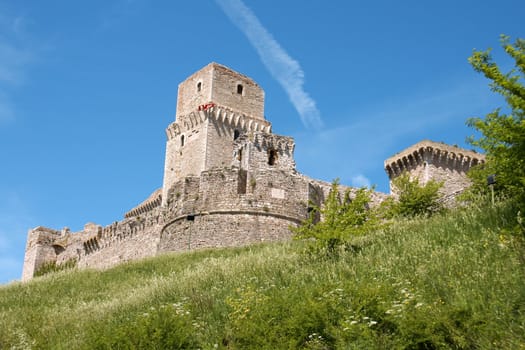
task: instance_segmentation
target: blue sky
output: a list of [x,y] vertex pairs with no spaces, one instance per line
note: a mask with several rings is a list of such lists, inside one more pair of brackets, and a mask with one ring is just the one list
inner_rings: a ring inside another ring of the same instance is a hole
[[378,190],[388,191],[388,181],[382,161],[411,144],[427,139],[465,146],[465,138],[474,132],[464,125],[467,117],[484,115],[504,103],[490,91],[486,80],[472,69],[466,61],[474,49],[494,48],[494,57],[506,69],[512,64],[499,47],[499,35],[505,33],[514,38],[524,36],[525,3],[521,0],[481,1],[322,1],[304,0],[270,1],[238,0],[154,1],[138,0],[56,1],[0,1],[0,283],[20,278],[27,230],[40,225],[58,229],[67,226],[76,232],[89,222],[105,225],[117,220],[162,184],[166,126],[174,119],[178,83],[213,60],[252,77],[266,92],[266,115],[276,133],[295,137],[297,168],[305,174],[329,181],[338,176],[347,185],[375,184]]

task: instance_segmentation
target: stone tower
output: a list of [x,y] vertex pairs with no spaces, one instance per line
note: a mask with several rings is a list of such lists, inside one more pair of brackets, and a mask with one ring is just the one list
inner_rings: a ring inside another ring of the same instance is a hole
[[418,178],[421,185],[425,185],[428,181],[433,180],[439,182],[443,182],[443,186],[440,191],[443,199],[446,202],[450,201],[458,194],[470,186],[470,181],[466,174],[470,168],[485,161],[485,156],[476,152],[445,144],[426,140],[424,140],[402,151],[384,161],[384,166],[390,180],[390,192],[394,191],[392,181],[404,172],[408,172],[412,178]]
[[166,205],[168,190],[179,180],[187,176],[199,176],[203,171],[219,167],[230,166],[234,149],[234,140],[247,131],[258,131],[271,132],[271,125],[264,117],[264,90],[248,77],[216,63],[211,63],[192,75],[178,86],[178,98],[175,122],[169,125],[166,131],[167,135],[165,166],[162,193],[162,206]]

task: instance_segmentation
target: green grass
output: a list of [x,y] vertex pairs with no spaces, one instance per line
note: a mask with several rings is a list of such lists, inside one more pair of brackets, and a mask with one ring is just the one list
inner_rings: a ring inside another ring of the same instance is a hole
[[480,206],[432,218],[399,222],[386,229],[357,238],[352,243],[355,249],[334,259],[320,258],[306,254],[303,242],[296,242],[166,255],[138,262],[125,264],[106,271],[63,271],[36,278],[28,283],[16,283],[0,288],[0,349],[164,349],[168,348],[237,349],[525,349],[525,246],[522,233],[515,228],[517,210],[508,202],[493,208]]

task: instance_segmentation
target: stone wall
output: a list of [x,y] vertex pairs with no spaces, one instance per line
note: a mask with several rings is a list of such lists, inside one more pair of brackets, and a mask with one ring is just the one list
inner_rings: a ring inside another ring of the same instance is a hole
[[264,212],[253,212],[235,211],[225,212],[216,211],[192,216],[183,216],[174,220],[162,230],[158,252],[193,250],[207,248],[242,246],[262,242],[269,242],[290,239],[291,233],[288,226],[297,224],[297,221],[286,217]]
[[59,231],[43,227],[38,227],[29,231],[26,246],[22,276],[23,281],[32,278],[35,273],[43,264],[56,261],[57,250],[61,250],[61,246],[55,243],[55,240],[61,236]]
[[207,138],[206,151],[206,164],[205,169],[210,169],[218,167],[222,168],[230,165],[233,154],[233,145],[235,133],[240,133],[242,129],[231,124],[220,121],[214,118],[209,120],[206,137]]
[[176,121],[179,121],[179,117],[182,116],[187,115],[196,110],[197,110],[198,106],[206,104],[212,100],[212,88],[214,64],[212,63],[193,74],[178,86],[177,108],[176,115]]
[[234,139],[243,133],[254,132],[262,132],[269,133],[272,125],[264,120],[256,120],[247,116],[218,105],[215,105],[205,110],[195,111],[185,116],[180,116],[179,121],[171,124],[166,131],[168,139],[166,149],[164,176],[162,195],[163,199],[162,206],[166,205],[168,191],[174,183],[185,177],[199,175],[202,171],[218,167],[229,166],[232,162],[234,150]]
[[212,96],[211,100],[219,104],[230,108],[234,110],[241,111],[245,114],[259,120],[264,120],[264,91],[253,80],[222,65],[215,64],[213,69]]

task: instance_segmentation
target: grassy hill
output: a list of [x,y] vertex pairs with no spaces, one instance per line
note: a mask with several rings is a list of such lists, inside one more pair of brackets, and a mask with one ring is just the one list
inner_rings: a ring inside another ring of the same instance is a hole
[[517,226],[517,210],[510,202],[493,207],[483,206],[457,211],[433,218],[399,222],[386,229],[354,239],[354,249],[335,259],[320,258],[305,254],[303,242],[295,242],[167,255],[127,264],[105,271],[66,271],[44,276],[25,284],[17,283],[0,288],[0,349],[165,349],[169,348],[208,349],[455,349],[525,349],[525,246],[522,233]]

